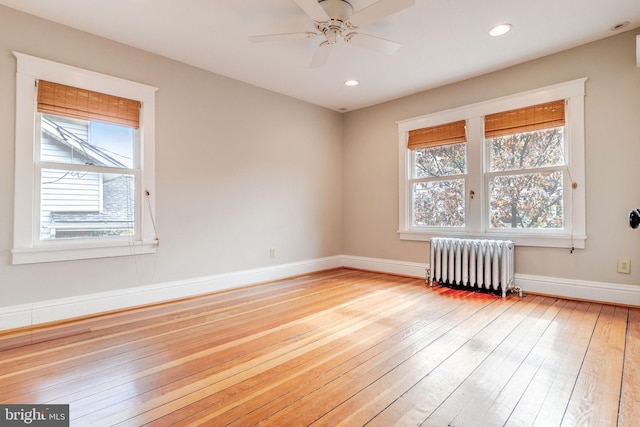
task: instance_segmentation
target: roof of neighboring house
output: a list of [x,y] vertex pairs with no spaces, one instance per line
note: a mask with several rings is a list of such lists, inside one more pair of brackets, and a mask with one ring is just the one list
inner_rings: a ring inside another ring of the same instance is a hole
[[84,153],[87,158],[87,164],[102,166],[122,168],[126,168],[126,166],[114,158],[105,150],[91,144],[85,139],[43,115],[42,120],[42,130],[49,136],[59,143],[80,152]]
[[[134,211],[135,201],[134,192],[131,182],[134,176],[122,174],[110,179],[104,179],[102,187],[102,208],[100,212],[75,211],[49,211],[49,220],[51,225],[61,229],[98,229],[102,228],[117,229],[130,229],[134,222]],[[50,139],[52,143],[60,144],[82,154],[86,164],[120,168],[126,167],[99,147],[94,146],[80,136],[73,133],[73,129],[67,129],[49,118],[42,117],[42,129]]]

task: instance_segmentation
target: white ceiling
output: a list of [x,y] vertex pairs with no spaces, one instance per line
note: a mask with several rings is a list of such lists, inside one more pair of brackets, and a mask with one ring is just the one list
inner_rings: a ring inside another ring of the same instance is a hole
[[[338,111],[347,111],[357,109],[510,66],[615,34],[611,27],[626,20],[631,23],[621,31],[640,27],[640,0],[416,0],[416,5],[359,29],[362,32],[402,43],[402,47],[390,56],[342,42],[335,46],[325,66],[313,69],[308,66],[322,37],[252,44],[247,37],[252,35],[306,31],[315,31],[312,21],[293,0],[0,0],[0,4],[261,87]],[[487,34],[491,26],[505,22],[513,24],[513,31],[495,39]],[[356,12],[378,0],[349,0]],[[361,85],[348,88],[342,83],[348,79],[358,79]]]

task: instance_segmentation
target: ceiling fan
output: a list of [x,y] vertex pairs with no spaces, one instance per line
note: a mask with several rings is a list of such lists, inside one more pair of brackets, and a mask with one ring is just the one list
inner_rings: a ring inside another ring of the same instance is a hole
[[301,32],[250,36],[249,39],[254,42],[260,42],[276,40],[284,40],[324,36],[325,40],[318,46],[310,64],[311,68],[321,67],[326,63],[332,46],[341,40],[358,46],[388,54],[392,54],[400,47],[400,43],[355,31],[359,27],[378,20],[407,8],[415,5],[415,0],[380,0],[361,10],[354,12],[353,6],[347,0],[294,0],[300,8],[313,19],[315,28],[319,32]]

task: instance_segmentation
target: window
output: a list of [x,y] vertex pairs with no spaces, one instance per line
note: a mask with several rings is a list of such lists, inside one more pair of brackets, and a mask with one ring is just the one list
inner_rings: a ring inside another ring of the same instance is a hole
[[568,183],[564,180],[566,141],[564,135],[565,117],[564,100],[557,101],[486,116],[484,126],[486,149],[489,159],[488,177],[489,227],[496,229],[506,228],[531,230],[554,229],[562,230],[565,224],[564,205],[565,188]]
[[465,181],[467,170],[465,120],[442,125],[410,131],[408,138],[408,149],[412,151],[411,164],[412,175],[411,179],[412,193],[412,223],[414,227],[464,227],[465,221]]
[[154,191],[154,110],[155,88],[14,52],[18,60],[16,100],[16,155],[15,214],[13,262],[17,264],[138,254],[154,252],[157,244],[152,216],[154,207],[151,196]]
[[586,237],[585,222],[584,163],[584,86],[586,78],[541,89],[399,122],[400,176],[400,238],[412,240],[427,240],[437,235],[508,238],[520,245],[583,248]]

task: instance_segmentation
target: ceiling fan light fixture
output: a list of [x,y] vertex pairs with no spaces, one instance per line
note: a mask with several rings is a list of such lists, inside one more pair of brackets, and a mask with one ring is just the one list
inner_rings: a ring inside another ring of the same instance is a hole
[[376,21],[415,5],[416,0],[378,0],[361,10],[355,11],[349,0],[294,0],[298,5],[313,21],[317,32],[307,32],[272,34],[249,36],[251,42],[259,42],[271,40],[284,40],[322,36],[324,40],[318,46],[309,67],[316,68],[323,66],[328,58],[329,50],[334,45],[341,41],[388,54],[392,54],[400,47],[400,43],[363,33],[352,31],[359,27]]
[[354,79],[349,79],[344,82],[345,85],[350,87],[357,86],[359,83],[359,81]]
[[326,39],[329,43],[329,44],[333,44],[337,43],[337,42],[342,35],[342,33],[340,29],[332,28],[330,28],[325,31],[324,32]]
[[505,23],[501,24],[499,24],[495,26],[490,29],[489,34],[494,37],[500,36],[505,34],[509,32],[512,28],[511,24]]

